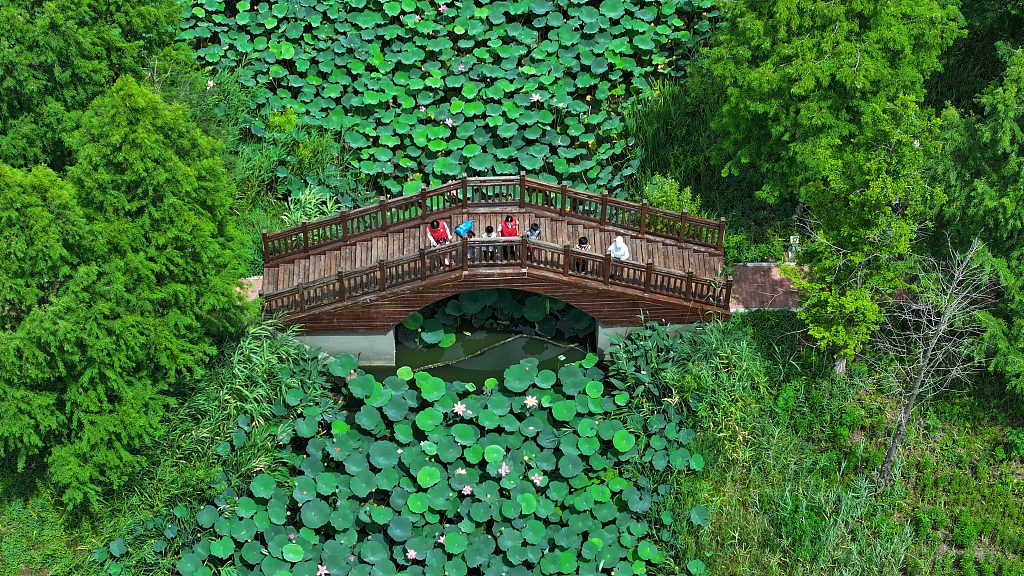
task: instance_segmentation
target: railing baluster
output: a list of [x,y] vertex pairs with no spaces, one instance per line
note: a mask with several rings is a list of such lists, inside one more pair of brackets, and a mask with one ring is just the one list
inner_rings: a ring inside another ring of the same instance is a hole
[[427,189],[426,185],[421,183],[421,189],[419,195],[419,199],[421,210],[421,221],[426,222],[427,218]]
[[640,226],[640,236],[645,237],[647,229],[648,203],[647,199],[643,199],[641,205]]
[[427,270],[425,253],[425,249],[420,248],[419,251],[420,264],[421,276],[421,281],[426,281],[427,277]]
[[561,183],[559,193],[560,200],[559,217],[564,219],[566,214],[567,192],[568,186],[568,182],[563,180]]
[[521,260],[521,267],[525,269],[527,266],[527,254],[526,256],[527,248],[527,242],[528,242],[526,234],[524,233],[521,238],[521,252],[520,256]]
[[464,272],[468,270],[469,261],[468,252],[468,238],[464,237],[462,239],[462,244],[461,248],[462,252],[462,269]]
[[526,175],[525,171],[520,171],[519,178],[519,184],[520,192],[519,203],[520,209],[525,209],[526,197],[527,193],[526,190],[527,182]]
[[467,185],[467,176],[465,172],[464,172],[461,179],[461,189],[462,205],[462,209],[464,213],[468,210]]
[[609,282],[611,271],[611,257],[610,253],[605,253],[604,258],[605,259],[604,266],[603,282],[607,286]]
[[379,263],[380,291],[386,291],[386,261],[380,258]]
[[308,233],[307,222],[304,218],[301,222],[301,229],[303,241],[303,251],[307,253],[309,248]]

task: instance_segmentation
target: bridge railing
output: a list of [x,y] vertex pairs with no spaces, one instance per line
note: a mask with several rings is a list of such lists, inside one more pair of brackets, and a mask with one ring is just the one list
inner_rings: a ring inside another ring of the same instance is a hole
[[723,281],[694,276],[692,271],[683,273],[655,266],[651,260],[645,264],[615,260],[608,254],[600,254],[523,237],[521,238],[467,239],[387,260],[380,260],[377,264],[349,271],[338,271],[337,275],[269,294],[263,294],[266,312],[302,313],[373,294],[383,294],[402,287],[472,269],[507,267],[532,268],[560,274],[565,277],[600,282],[607,286],[615,286],[702,304],[728,311],[733,281],[731,277]]
[[489,206],[528,207],[562,217],[569,216],[605,225],[618,227],[640,235],[651,235],[707,247],[721,253],[726,223],[725,218],[715,221],[690,215],[685,211],[678,213],[651,207],[645,201],[639,204],[610,197],[607,193],[595,194],[568,188],[567,183],[555,184],[528,178],[522,173],[518,176],[460,178],[430,189],[424,189],[418,194],[383,200],[375,204],[312,222],[303,221],[301,225],[272,233],[263,230],[264,260],[266,264],[303,256],[311,251],[321,251],[333,245],[355,241],[395,227],[402,227],[429,221],[469,207]]

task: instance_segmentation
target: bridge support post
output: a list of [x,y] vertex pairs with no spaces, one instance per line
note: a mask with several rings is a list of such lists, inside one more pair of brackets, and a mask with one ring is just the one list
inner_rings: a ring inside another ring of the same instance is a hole
[[365,333],[361,332],[343,333],[334,333],[298,334],[296,338],[311,348],[320,348],[323,352],[333,356],[343,352],[350,353],[358,358],[361,366],[394,366],[396,361],[395,333],[393,329],[383,333]]

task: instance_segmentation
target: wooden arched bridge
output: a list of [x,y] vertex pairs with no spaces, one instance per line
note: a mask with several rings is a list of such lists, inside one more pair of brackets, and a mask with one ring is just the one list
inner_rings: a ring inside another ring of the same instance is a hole
[[[592,315],[604,328],[639,325],[639,317],[673,323],[689,323],[728,315],[732,279],[721,277],[725,218],[715,221],[638,204],[521,176],[513,177],[462,178],[415,194],[389,200],[263,236],[265,265],[262,295],[267,313],[283,313],[287,324],[302,324],[305,334],[359,337],[387,334],[408,315],[433,302],[469,290],[496,288],[520,289],[556,297]],[[430,248],[425,224],[435,219],[447,221],[451,229],[472,218],[476,239],[457,239],[446,245]],[[541,238],[480,238],[488,224],[498,230],[501,220],[508,214],[518,217],[523,232],[534,222],[540,225]],[[615,236],[623,236],[632,254],[628,261],[613,260],[606,251]],[[587,236],[596,252],[574,249],[579,236]]]

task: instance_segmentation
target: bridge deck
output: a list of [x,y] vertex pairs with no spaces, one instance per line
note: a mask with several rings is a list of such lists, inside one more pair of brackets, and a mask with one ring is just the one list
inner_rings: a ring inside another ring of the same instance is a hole
[[[631,252],[631,261],[642,264],[653,261],[654,266],[682,272],[693,271],[695,276],[706,278],[718,278],[723,265],[722,256],[706,249],[667,239],[654,237],[636,238],[626,230],[574,222],[545,215],[535,216],[526,210],[487,207],[472,209],[445,219],[452,230],[466,219],[473,219],[477,238],[470,246],[482,245],[486,242],[480,237],[488,224],[498,230],[500,221],[508,214],[516,215],[520,222],[520,230],[524,231],[533,222],[541,227],[541,241],[562,246],[568,244],[574,247],[581,236],[587,236],[596,253],[603,254],[616,236],[622,235]],[[389,232],[284,264],[270,264],[265,269],[263,290],[268,294],[337,275],[339,270],[346,271],[377,265],[380,260],[392,260],[399,257],[413,255],[430,246],[424,225],[413,225],[401,230]]]

